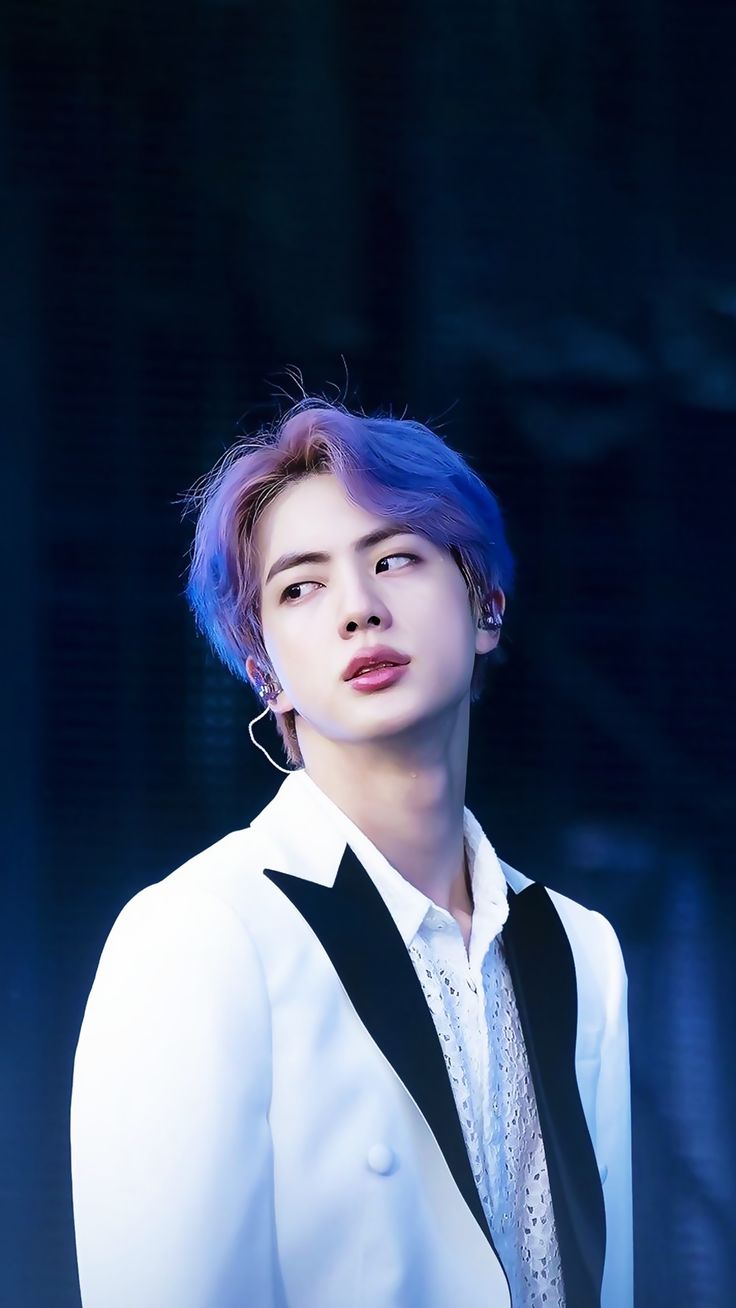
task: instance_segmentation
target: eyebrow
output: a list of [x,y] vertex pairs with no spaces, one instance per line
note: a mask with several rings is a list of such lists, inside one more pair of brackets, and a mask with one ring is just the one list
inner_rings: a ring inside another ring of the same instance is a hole
[[[281,555],[270,568],[266,579],[265,586],[279,573],[304,564],[320,564],[329,563],[331,556],[322,551],[288,553]],[[398,535],[417,534],[413,528],[396,522],[377,529],[357,539],[351,547],[357,552],[363,552],[384,541]]]

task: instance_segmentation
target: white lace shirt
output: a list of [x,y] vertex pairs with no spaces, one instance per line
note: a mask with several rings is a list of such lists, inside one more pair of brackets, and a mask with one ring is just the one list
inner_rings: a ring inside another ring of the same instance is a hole
[[353,823],[304,773],[304,779],[365,866],[401,933],[418,976],[440,1040],[473,1172],[496,1248],[508,1278],[514,1308],[566,1308],[561,1267],[544,1150],[533,1087],[510,975],[504,955],[502,929],[508,915],[507,883],[494,850],[471,811],[464,809],[464,838],[473,896],[472,926],[467,953],[460,928],[453,916],[408,882]]

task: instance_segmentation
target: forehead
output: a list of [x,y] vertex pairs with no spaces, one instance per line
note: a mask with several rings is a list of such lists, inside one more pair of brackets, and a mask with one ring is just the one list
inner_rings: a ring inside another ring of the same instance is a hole
[[286,487],[267,507],[260,516],[254,532],[254,542],[263,568],[267,569],[278,556],[288,552],[309,550],[330,552],[350,545],[355,539],[385,524],[387,519],[351,501],[339,479],[333,473],[318,473],[308,475]]

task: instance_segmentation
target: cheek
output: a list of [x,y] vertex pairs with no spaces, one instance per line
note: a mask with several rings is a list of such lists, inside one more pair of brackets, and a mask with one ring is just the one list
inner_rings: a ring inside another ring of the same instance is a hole
[[286,684],[298,670],[299,666],[298,649],[298,643],[288,629],[288,624],[280,623],[278,618],[264,625],[263,631],[264,637],[264,643],[270,662],[282,685]]
[[284,622],[276,631],[274,623],[270,631],[267,647],[282,687],[298,706],[318,702],[328,702],[331,690],[328,661],[320,658],[319,650],[324,644],[324,637],[317,631],[310,631],[302,620],[299,624]]
[[474,647],[465,627],[458,624],[454,627],[447,622],[439,628],[435,639],[429,652],[431,665],[436,672],[444,681],[455,683],[463,682],[471,676],[474,660]]
[[463,585],[461,593],[449,586],[442,596],[433,595],[431,603],[425,602],[416,616],[417,620],[414,628],[416,635],[416,653],[420,655],[425,666],[434,670],[445,679],[460,680],[467,678],[472,672],[475,656],[475,640],[473,618],[466,590]]

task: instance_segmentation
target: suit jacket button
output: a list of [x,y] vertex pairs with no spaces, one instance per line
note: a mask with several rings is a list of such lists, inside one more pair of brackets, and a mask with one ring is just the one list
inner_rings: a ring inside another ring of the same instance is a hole
[[381,1143],[376,1143],[369,1148],[367,1155],[367,1162],[370,1169],[378,1174],[387,1175],[393,1170],[395,1159],[394,1153],[388,1145]]

